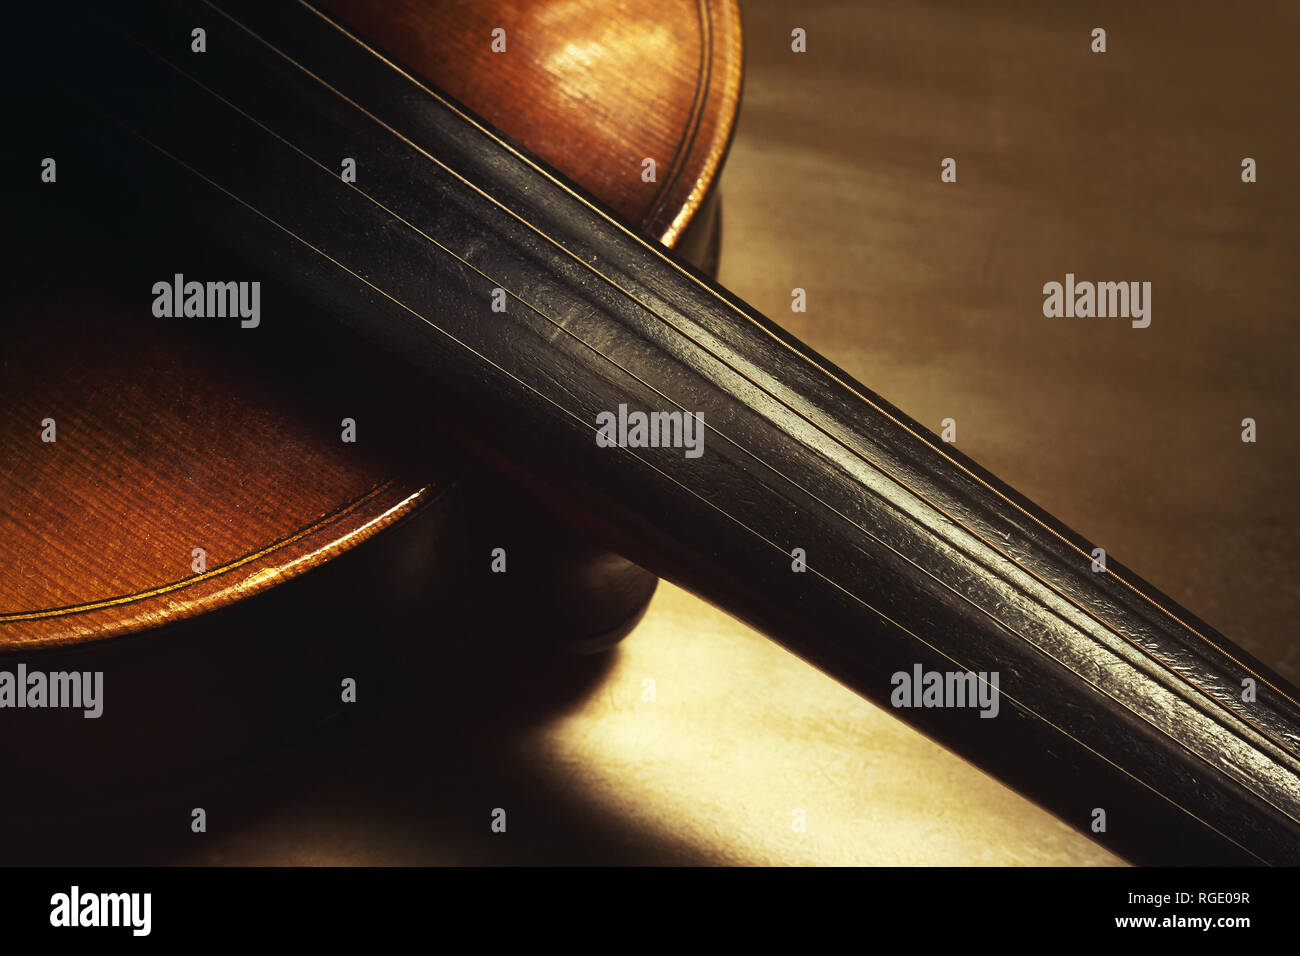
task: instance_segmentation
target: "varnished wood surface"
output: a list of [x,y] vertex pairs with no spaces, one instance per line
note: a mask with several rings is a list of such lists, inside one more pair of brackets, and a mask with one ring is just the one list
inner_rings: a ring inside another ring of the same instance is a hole
[[[364,0],[326,0],[320,5],[596,195],[629,221],[643,223],[646,232],[673,246],[698,211],[722,161],[733,128],[741,75],[740,19],[735,0],[512,0],[506,2],[403,0],[380,4]],[[642,163],[647,157],[656,161],[656,180],[644,182]],[[496,30],[504,31],[505,52],[493,52],[491,41]]]
[[[58,277],[27,273],[37,295],[14,303],[22,315],[42,315],[52,295],[58,314],[14,327],[6,341],[1,390],[0,446],[6,448],[6,467],[0,471],[0,524],[4,569],[0,579],[0,646],[10,651],[54,646],[130,632],[243,599],[352,547],[452,486],[454,470],[424,472],[400,458],[401,439],[383,431],[384,415],[367,415],[365,395],[347,386],[339,356],[309,348],[306,375],[291,381],[276,377],[218,335],[191,335],[139,313],[139,299],[99,285],[96,295],[60,296]],[[340,442],[341,418],[351,415],[368,423],[365,445]],[[56,441],[41,442],[39,423],[48,416],[55,420]],[[46,348],[52,327],[65,344],[55,352]],[[194,548],[204,550],[203,571],[195,570]]]

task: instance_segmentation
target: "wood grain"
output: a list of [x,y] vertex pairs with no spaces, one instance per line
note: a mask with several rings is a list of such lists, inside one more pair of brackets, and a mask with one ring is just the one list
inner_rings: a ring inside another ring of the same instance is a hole
[[[322,6],[598,197],[628,221],[642,223],[646,232],[673,246],[698,211],[720,167],[733,129],[741,78],[740,20],[735,0],[562,0],[509,0],[505,2],[402,0],[381,5],[361,0],[324,0]],[[642,180],[643,159],[655,159],[656,181]],[[492,52],[493,30],[505,30],[505,52]]]

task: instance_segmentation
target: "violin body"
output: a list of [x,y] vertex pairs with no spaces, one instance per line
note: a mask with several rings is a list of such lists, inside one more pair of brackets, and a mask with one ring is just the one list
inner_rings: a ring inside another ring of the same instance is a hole
[[[34,249],[13,268],[24,277],[3,356],[0,497],[0,668],[108,676],[104,715],[88,720],[79,711],[12,710],[0,757],[30,770],[0,798],[20,815],[80,801],[89,789],[106,803],[206,775],[345,719],[344,679],[375,701],[405,658],[458,638],[526,633],[529,640],[589,650],[605,646],[629,631],[654,590],[654,576],[603,548],[437,434],[413,437],[391,413],[393,364],[341,332],[299,337],[292,323],[312,323],[311,308],[298,301],[262,301],[293,322],[267,322],[249,340],[250,322],[163,323],[139,308],[138,289],[154,280],[103,250],[112,231],[64,230],[38,205]],[[622,3],[616,19],[576,8],[562,32],[547,24],[557,8],[545,3],[426,2],[333,4],[426,79],[443,85],[655,237],[711,269],[716,263],[719,218],[714,186],[735,118],[740,82],[739,18],[734,2]],[[210,243],[177,241],[158,252],[182,276],[210,277],[230,264]],[[649,184],[641,179],[641,157],[656,156],[665,173]],[[492,28],[507,28],[509,56],[491,53]],[[86,261],[80,283],[68,283],[68,261]],[[489,573],[497,548],[508,561],[508,574]],[[58,188],[79,189],[67,162]],[[93,767],[65,760],[72,752],[93,754]],[[78,201],[70,199],[60,221],[76,219]]]

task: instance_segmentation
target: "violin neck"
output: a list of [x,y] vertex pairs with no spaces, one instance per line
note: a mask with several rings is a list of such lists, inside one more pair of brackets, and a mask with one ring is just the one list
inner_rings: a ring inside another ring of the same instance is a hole
[[[1099,565],[1093,544],[1071,531],[725,290],[609,215],[599,204],[328,19],[304,5],[218,1],[130,5],[108,26],[87,23],[91,83],[69,82],[114,156],[125,157],[156,200],[238,246],[275,280],[410,364],[452,417],[471,417],[476,440],[568,499],[649,568],[697,592],[1135,860],[1173,862],[1300,862],[1300,710],[1295,689],[1107,555]],[[206,53],[189,49],[194,27],[206,30]]]

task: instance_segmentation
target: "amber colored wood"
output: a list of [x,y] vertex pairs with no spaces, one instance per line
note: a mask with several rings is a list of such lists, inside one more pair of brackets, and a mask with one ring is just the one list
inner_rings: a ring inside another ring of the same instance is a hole
[[[126,301],[105,301],[102,294],[92,301],[65,295],[56,321],[20,323],[7,338],[0,443],[6,452],[0,483],[0,645],[46,645],[133,631],[247,596],[351,547],[442,490],[449,476],[423,481],[399,467],[381,439],[367,442],[362,452],[338,441],[337,416],[310,406],[328,392],[262,377],[249,361],[224,361],[220,344],[141,317]],[[42,442],[40,423],[54,419],[56,442]],[[60,348],[48,348],[50,328],[58,328]],[[195,547],[202,547],[204,571],[196,573]]]
[[[382,529],[434,502],[436,510],[456,506],[458,463],[446,457],[411,456],[409,436],[382,434],[383,411],[368,418],[364,442],[341,443],[338,421],[375,400],[375,382],[357,381],[327,347],[294,363],[314,370],[305,381],[285,381],[273,346],[254,357],[192,328],[181,329],[144,315],[137,290],[114,297],[107,277],[91,298],[63,275],[64,263],[27,263],[32,299],[12,306],[28,318],[6,341],[0,387],[0,652],[66,646],[143,630],[240,602],[352,549]],[[323,8],[537,153],[650,234],[676,245],[704,205],[729,141],[740,95],[740,20],[734,0],[632,0],[608,2],[473,2],[328,0]],[[507,29],[507,53],[491,53],[491,30]],[[641,161],[656,158],[657,182],[642,182]],[[57,442],[41,442],[41,421],[56,420]],[[205,550],[206,571],[194,571],[195,547]]]
[[[433,4],[425,0],[321,0],[319,5],[440,87],[654,236],[672,246],[698,212],[719,169],[731,135],[741,87],[740,22],[735,0],[456,0]],[[504,30],[505,52],[492,51],[493,30]],[[656,180],[643,181],[644,159],[655,160]]]

